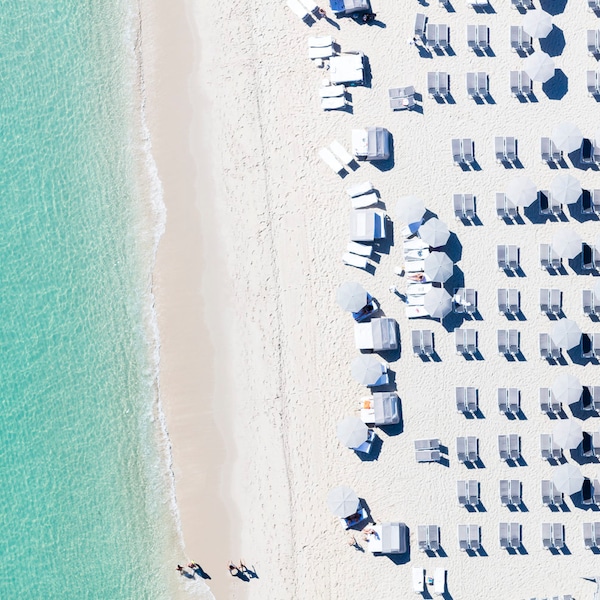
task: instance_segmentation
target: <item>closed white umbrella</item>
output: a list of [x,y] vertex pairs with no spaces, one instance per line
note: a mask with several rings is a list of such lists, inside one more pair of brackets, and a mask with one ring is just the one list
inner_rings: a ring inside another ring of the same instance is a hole
[[582,425],[571,419],[559,421],[554,427],[552,431],[553,440],[563,449],[573,449],[577,448],[583,439]]
[[345,311],[357,312],[367,305],[367,293],[361,285],[355,282],[346,282],[339,286],[336,293],[336,299],[341,308]]
[[356,493],[352,489],[347,486],[338,486],[330,491],[327,498],[327,503],[330,510],[337,516],[342,518],[346,518],[356,513],[359,507],[359,499]]
[[555,72],[555,64],[552,58],[544,52],[540,51],[536,51],[523,61],[523,68],[531,78],[533,81],[545,82],[552,78]]
[[551,138],[556,147],[564,152],[569,153],[574,151],[580,148],[583,140],[583,136],[579,128],[575,124],[567,122],[562,122],[552,128]]
[[561,258],[572,259],[581,253],[582,249],[582,239],[575,231],[569,228],[565,228],[555,233],[552,239],[552,248]]
[[424,296],[424,308],[433,319],[443,319],[452,309],[452,298],[448,292],[445,289],[434,287]]
[[363,385],[367,386],[374,385],[387,370],[385,366],[373,356],[369,355],[360,355],[353,360],[351,364],[351,374],[354,379]]
[[566,494],[571,495],[581,490],[583,484],[584,478],[579,469],[574,465],[570,463],[566,463],[554,469],[553,479],[552,480],[558,491]]
[[419,228],[418,234],[421,239],[432,247],[437,248],[443,246],[448,241],[450,234],[447,225],[443,222],[436,218],[431,218],[422,225]]
[[583,390],[582,386],[577,378],[569,374],[563,374],[556,378],[551,389],[552,393],[556,400],[564,404],[572,404],[579,401]]
[[567,173],[561,173],[554,177],[550,186],[552,197],[562,204],[572,204],[577,202],[582,193],[582,188],[579,180],[575,177]]
[[568,350],[576,346],[580,343],[582,333],[578,325],[573,321],[569,319],[560,319],[552,328],[550,334],[552,341],[561,348]]
[[413,232],[417,230],[421,223],[426,211],[426,208],[422,200],[414,196],[405,196],[398,199],[396,207],[396,213],[400,220],[409,225],[409,226]]
[[424,261],[424,274],[432,281],[438,282],[442,283],[446,281],[452,276],[454,268],[454,264],[447,254],[440,252],[431,252]]
[[523,19],[522,24],[524,31],[534,38],[545,38],[551,31],[553,27],[552,16],[543,10],[532,10],[527,12]]
[[519,176],[510,180],[506,187],[506,196],[515,206],[526,207],[530,206],[537,198],[537,187],[533,181],[525,176]]
[[337,424],[337,436],[341,443],[345,446],[353,449],[358,447],[368,439],[369,430],[365,423],[358,417],[348,416]]

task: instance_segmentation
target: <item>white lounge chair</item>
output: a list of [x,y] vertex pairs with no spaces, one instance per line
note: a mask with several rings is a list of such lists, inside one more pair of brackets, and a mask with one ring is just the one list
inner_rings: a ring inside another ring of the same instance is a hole
[[338,161],[331,151],[327,148],[321,148],[319,151],[319,155],[326,165],[330,167],[331,170],[338,174],[345,170],[343,165]]
[[353,162],[354,158],[336,139],[329,146],[330,149],[342,163],[346,166]]
[[352,198],[367,194],[375,189],[371,182],[364,182],[362,183],[356,184],[347,188],[346,193]]
[[379,196],[374,192],[369,193],[351,199],[352,208],[356,209],[367,208],[376,205],[379,201]]
[[344,85],[340,84],[338,85],[328,85],[320,88],[319,92],[320,98],[332,98],[344,96],[346,89]]
[[441,596],[445,594],[446,582],[446,570],[442,568],[436,568],[434,574],[434,595]]
[[370,258],[372,254],[373,249],[372,245],[362,244],[358,242],[350,241],[347,246],[347,251],[354,254],[365,257]]
[[425,569],[418,567],[413,567],[412,572],[412,579],[413,591],[418,594],[422,594],[424,591],[424,587]]
[[346,265],[355,267],[357,268],[366,269],[370,263],[367,258],[359,256],[355,254],[347,252],[342,256],[342,260]]
[[340,110],[345,108],[348,104],[344,96],[338,96],[340,97],[325,98],[321,98],[321,108],[324,110]]
[[287,5],[301,20],[305,21],[310,17],[309,13],[301,3],[297,0],[287,0]]

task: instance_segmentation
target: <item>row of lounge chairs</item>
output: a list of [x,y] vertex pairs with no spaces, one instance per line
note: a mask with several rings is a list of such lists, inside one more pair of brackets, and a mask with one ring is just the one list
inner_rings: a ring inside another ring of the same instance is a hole
[[[460,506],[465,507],[477,507],[480,503],[480,482],[471,478],[470,480],[458,480],[456,488],[457,492],[457,499]],[[520,480],[511,479],[513,480],[500,480],[499,485],[499,497],[501,505],[508,507],[510,506],[517,507],[522,504],[522,484]],[[546,506],[560,506],[563,502],[563,494],[558,491],[551,480],[542,480],[541,485],[541,496],[542,504]]]
[[[521,394],[518,388],[498,387],[497,392],[497,404],[499,414],[518,415],[521,409]],[[456,411],[465,414],[476,414],[479,409],[479,396],[477,388],[470,386],[456,386],[455,391]],[[543,387],[539,389],[539,407],[542,414],[555,415],[562,413],[562,403],[554,397],[551,388]],[[600,386],[584,386],[580,399],[580,406],[582,410],[600,412]]]

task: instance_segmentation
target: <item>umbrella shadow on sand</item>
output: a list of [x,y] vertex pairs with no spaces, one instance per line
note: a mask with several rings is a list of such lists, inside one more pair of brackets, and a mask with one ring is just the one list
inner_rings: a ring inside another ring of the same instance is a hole
[[566,44],[563,30],[554,25],[549,35],[542,39],[540,39],[540,46],[542,50],[552,57],[561,55],[564,50]]
[[544,11],[551,15],[555,15],[563,13],[567,4],[567,0],[540,0],[540,8]]
[[568,78],[562,70],[557,68],[553,77],[544,83],[542,85],[542,89],[545,95],[551,100],[560,100],[565,96],[568,91]]

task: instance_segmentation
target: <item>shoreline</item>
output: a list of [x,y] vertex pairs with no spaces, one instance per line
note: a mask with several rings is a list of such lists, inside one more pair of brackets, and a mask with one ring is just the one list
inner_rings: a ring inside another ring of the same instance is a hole
[[165,229],[158,246],[152,284],[160,338],[160,358],[158,391],[166,423],[176,498],[176,518],[181,525],[184,556],[173,558],[173,565],[190,560],[197,561],[211,578],[202,584],[198,577],[191,581],[177,582],[177,597],[187,597],[200,589],[204,599],[230,597],[231,578],[226,569],[228,560],[237,560],[230,549],[238,545],[232,538],[236,523],[235,508],[225,500],[230,494],[229,482],[234,449],[223,440],[233,438],[227,428],[231,407],[221,400],[229,397],[219,377],[218,361],[227,361],[227,333],[220,330],[209,302],[227,305],[222,266],[215,258],[205,259],[211,249],[218,245],[210,203],[213,199],[211,174],[204,146],[210,135],[206,108],[209,104],[200,84],[202,58],[199,54],[200,36],[187,2],[177,3],[167,9],[149,0],[140,0],[143,29],[142,51],[147,91],[147,120],[152,142],[152,151],[162,185],[167,215]]

